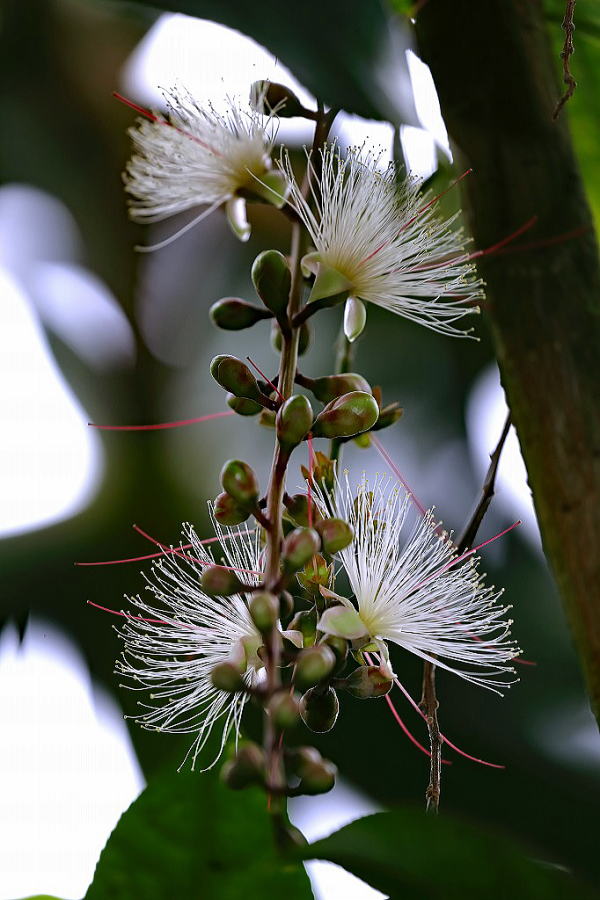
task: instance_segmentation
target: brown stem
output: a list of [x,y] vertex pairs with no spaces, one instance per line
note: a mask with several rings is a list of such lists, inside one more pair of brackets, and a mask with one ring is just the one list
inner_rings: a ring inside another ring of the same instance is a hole
[[[266,517],[271,525],[267,535],[265,575],[265,589],[280,593],[283,497],[285,490],[285,476],[290,454],[277,443],[275,447],[270,479],[266,497]],[[266,760],[266,782],[271,790],[269,808],[274,821],[276,839],[282,842],[285,838],[285,804],[286,784],[283,763],[283,752],[281,736],[269,716],[265,714],[264,745]],[[300,262],[306,246],[306,231],[299,222],[293,224],[290,258],[292,280],[287,311],[288,321],[293,322],[302,305],[303,280]],[[299,326],[293,323],[290,332],[282,333],[283,343],[277,380],[279,394],[286,400],[292,395],[297,368],[299,336]],[[265,638],[266,658],[266,675],[265,696],[267,700],[281,689],[280,669],[282,646],[278,630],[275,626]],[[317,157],[330,129],[335,113],[325,113],[320,106],[316,123],[313,146],[313,156]]]
[[419,705],[424,714],[429,734],[430,744],[430,778],[426,793],[426,812],[434,814],[438,814],[441,789],[441,753],[442,739],[439,728],[437,712],[439,704],[436,694],[435,676],[436,668],[433,663],[424,662],[422,696]]
[[562,24],[562,28],[565,32],[565,39],[561,55],[563,66],[563,82],[568,86],[558,102],[553,113],[553,119],[556,120],[565,104],[572,96],[577,86],[577,83],[570,70],[570,58],[574,51],[573,33],[575,29],[574,20],[574,15],[576,0],[567,0],[565,12]]
[[[430,778],[426,793],[426,811],[433,813],[438,813],[441,790],[441,748],[443,740],[440,734],[437,714],[439,703],[436,694],[436,668],[433,663],[424,662],[422,696],[419,704],[425,715],[430,741]],[[490,462],[482,487],[481,497],[457,544],[459,556],[473,545],[479,528],[488,509],[495,491],[495,482],[500,459],[510,428],[511,422],[509,413],[504,424],[499,440],[494,450],[490,455]]]
[[494,495],[497,471],[502,451],[510,429],[511,419],[510,412],[506,418],[501,435],[495,448],[490,457],[490,464],[483,483],[481,496],[469,521],[464,528],[461,536],[457,543],[457,548],[459,555],[472,546],[479,528]]

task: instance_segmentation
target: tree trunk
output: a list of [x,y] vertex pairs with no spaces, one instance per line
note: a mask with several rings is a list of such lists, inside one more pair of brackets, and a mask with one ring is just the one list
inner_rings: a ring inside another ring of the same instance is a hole
[[[547,556],[553,569],[583,663],[596,716],[600,716],[600,268],[592,221],[567,128],[568,105],[556,123],[551,117],[560,92],[556,76],[557,62],[550,48],[541,3],[536,0],[428,0],[419,15],[417,29],[422,57],[431,67],[449,133],[456,146],[459,166],[472,166],[475,174],[464,180],[465,208],[478,247],[489,247],[537,214],[538,224],[521,242],[547,241],[543,247],[483,258],[481,269],[488,286],[485,310],[491,324],[503,381],[525,459]],[[550,244],[550,240],[580,228],[580,236]]]

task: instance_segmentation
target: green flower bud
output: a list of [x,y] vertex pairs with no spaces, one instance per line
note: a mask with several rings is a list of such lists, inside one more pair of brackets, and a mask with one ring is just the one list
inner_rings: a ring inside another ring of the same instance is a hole
[[316,795],[326,793],[334,787],[337,773],[337,768],[332,762],[325,760],[320,760],[322,761],[306,768],[306,773],[299,786],[299,791],[307,795]]
[[[285,499],[285,504],[288,514],[298,525],[305,526],[309,525],[309,512],[308,495],[299,493]],[[312,504],[311,516],[314,523],[318,522],[322,517],[314,502]]]
[[259,417],[259,425],[270,428],[274,428],[276,423],[276,414],[272,410],[264,409]]
[[319,644],[301,651],[298,655],[296,660],[295,681],[299,688],[304,690],[318,684],[326,678],[332,671],[336,663],[336,656],[332,649],[325,644]]
[[304,647],[309,647],[314,645],[316,636],[317,626],[317,618],[314,610],[303,610],[296,614],[287,627],[291,630],[297,630],[302,634],[304,642]]
[[312,731],[318,733],[324,733],[330,731],[335,725],[339,712],[339,702],[336,692],[329,686],[324,692],[314,686],[304,694],[300,702],[300,714],[306,726]]
[[282,550],[282,555],[284,566],[287,572],[299,571],[313,555],[319,551],[321,542],[318,533],[312,528],[305,527],[295,529],[284,539]]
[[262,591],[252,595],[249,606],[250,615],[255,625],[261,633],[269,632],[275,625],[279,617],[280,611],[279,600],[273,593]]
[[233,789],[241,789],[264,782],[265,766],[264,752],[257,744],[249,742],[239,747],[235,758],[225,763],[221,771],[221,778],[226,785]]
[[225,492],[229,494],[240,506],[253,506],[259,497],[259,486],[255,475],[251,467],[246,463],[240,460],[229,460],[224,464],[220,474],[220,480]]
[[252,416],[256,415],[262,411],[263,407],[257,402],[228,393],[227,398],[226,397],[228,406],[238,414],[244,416]]
[[355,697],[362,699],[381,697],[389,693],[393,685],[393,682],[389,668],[382,666],[361,666],[356,669],[346,678],[341,686]]
[[338,397],[353,391],[358,391],[370,394],[371,388],[367,381],[360,375],[356,373],[347,373],[345,374],[325,376],[313,380],[310,384],[310,390],[319,401],[327,403]]
[[317,418],[312,428],[313,436],[331,438],[350,437],[368,430],[376,423],[379,413],[379,409],[376,401],[371,394],[359,391],[353,391],[335,399],[326,405]]
[[223,662],[214,666],[211,672],[211,680],[213,685],[220,690],[230,693],[234,693],[241,692],[244,688],[244,682],[241,674],[236,666],[230,662]]
[[321,585],[326,586],[331,582],[331,575],[334,564],[328,565],[322,554],[315,554],[305,566],[303,572],[297,576],[301,584],[308,589],[309,586],[317,586]]
[[277,108],[277,116],[281,118],[303,116],[308,112],[301,103],[299,99],[291,89],[284,85],[266,80],[260,80],[253,83],[250,90],[250,105],[258,112],[267,115]]
[[294,610],[294,597],[287,591],[282,591],[279,598],[279,604],[280,618],[285,619],[289,618],[292,614]]
[[396,403],[392,403],[380,410],[379,418],[372,430],[377,431],[386,428],[392,425],[401,418],[403,414],[403,409]]
[[[310,344],[311,332],[308,323],[304,322],[300,327],[298,345],[298,355],[303,356]],[[274,350],[278,353],[282,352],[283,342],[283,336],[278,322],[274,320],[271,327],[271,343]]]
[[328,519],[322,519],[315,523],[315,528],[321,536],[323,550],[327,553],[331,555],[343,549],[349,545],[354,538],[354,532],[352,527],[346,522],[339,518],[330,518]]
[[201,585],[203,590],[211,596],[229,596],[238,592],[243,586],[236,574],[236,573],[224,567],[215,565],[206,568],[201,577]]
[[257,293],[267,308],[279,318],[284,317],[286,313],[291,285],[291,274],[287,260],[278,250],[267,250],[259,254],[254,261],[251,272],[252,280]]
[[297,724],[299,717],[299,700],[297,696],[293,695],[286,691],[275,695],[269,702],[267,709],[277,729],[282,731],[292,728]]
[[251,304],[241,299],[233,298],[224,298],[211,305],[209,313],[214,324],[218,327],[225,330],[241,330],[253,326],[256,322],[271,317],[271,312]]
[[234,356],[226,355],[218,355],[211,360],[210,370],[212,377],[224,388],[237,397],[241,397],[261,402],[265,399],[260,391],[256,379],[248,367]]
[[227,492],[223,492],[216,497],[213,507],[213,513],[216,519],[220,524],[228,526],[238,525],[247,520],[250,514],[249,510],[243,507],[232,497]]
[[337,663],[334,670],[336,674],[340,672],[344,669],[348,655],[349,644],[347,640],[343,638],[333,635],[327,637],[325,642],[333,651],[336,657]]
[[276,420],[277,436],[281,445],[290,451],[299,444],[307,435],[311,429],[313,422],[313,411],[307,398],[302,395],[294,395],[285,401],[278,412]]

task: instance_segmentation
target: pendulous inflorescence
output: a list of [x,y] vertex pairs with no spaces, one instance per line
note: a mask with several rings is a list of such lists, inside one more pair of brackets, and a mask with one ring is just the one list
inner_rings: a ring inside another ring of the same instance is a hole
[[[186,759],[207,769],[227,750],[222,777],[235,790],[259,783],[267,792],[278,835],[286,833],[285,797],[329,791],[335,780],[335,768],[313,745],[287,746],[286,735],[298,728],[313,736],[333,729],[340,711],[340,695],[361,700],[388,696],[403,660],[400,648],[471,683],[498,692],[514,680],[512,662],[518,654],[500,592],[485,584],[472,551],[458,548],[430,510],[414,517],[411,493],[389,476],[353,481],[340,469],[341,448],[350,441],[369,447],[376,432],[395,424],[403,413],[397,403],[383,404],[380,390],[352,368],[352,345],[366,326],[366,304],[373,303],[445,335],[464,335],[454,323],[476,310],[482,290],[455,219],[443,220],[418,181],[392,167],[382,168],[377,154],[365,147],[342,154],[337,144],[326,139],[335,111],[307,111],[285,87],[264,82],[254,88],[248,111],[233,103],[224,114],[202,106],[179,88],[168,95],[168,115],[151,114],[131,130],[135,151],[125,176],[134,218],[150,223],[188,209],[200,209],[194,222],[223,205],[238,236],[249,237],[245,203],[269,200],[293,223],[290,253],[268,248],[257,255],[250,274],[254,298],[226,297],[214,303],[209,312],[214,326],[235,332],[269,319],[280,367],[270,379],[250,361],[224,353],[211,360],[210,371],[232,412],[272,428],[274,449],[268,484],[261,485],[250,465],[239,457],[224,462],[219,493],[210,505],[220,550],[208,550],[190,525],[184,528],[185,544],[170,549],[154,564],[145,581],[149,597],[132,597],[121,635],[125,647],[118,667],[130,687],[142,694],[137,720],[146,728],[193,735]],[[336,371],[313,378],[301,372],[300,359],[310,346],[310,320],[322,309],[343,305],[342,348]],[[272,162],[279,115],[302,115],[315,121],[315,137],[301,180],[286,148]],[[263,708],[263,742],[242,741],[242,716],[249,701]],[[301,447],[309,452],[302,490],[290,492],[289,467]]]

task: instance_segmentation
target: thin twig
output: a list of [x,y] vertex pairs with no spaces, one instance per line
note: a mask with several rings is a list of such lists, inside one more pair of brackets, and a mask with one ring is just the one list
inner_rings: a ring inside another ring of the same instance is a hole
[[[426,812],[436,814],[439,810],[439,805],[441,790],[441,751],[443,738],[440,732],[437,713],[439,706],[435,685],[436,667],[432,662],[425,662],[423,672],[422,695],[419,705],[424,714],[428,729],[430,742],[430,778],[426,793]],[[497,472],[500,459],[509,431],[511,423],[510,413],[508,413],[498,442],[490,457],[490,463],[483,483],[481,496],[457,544],[457,550],[459,554],[463,553],[473,545],[477,533],[494,495]]]
[[511,422],[510,413],[508,413],[498,442],[490,457],[490,463],[483,483],[481,496],[474,510],[457,543],[457,548],[459,555],[472,547],[479,528],[494,495],[497,471],[502,451],[510,429]]
[[574,15],[576,0],[567,0],[565,12],[562,24],[562,28],[565,32],[565,39],[562,50],[560,55],[563,63],[563,82],[568,86],[556,106],[553,115],[553,120],[557,119],[562,109],[568,100],[572,97],[577,86],[577,83],[570,70],[570,58],[574,52],[574,47],[573,36],[575,28],[574,19]]

